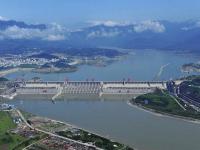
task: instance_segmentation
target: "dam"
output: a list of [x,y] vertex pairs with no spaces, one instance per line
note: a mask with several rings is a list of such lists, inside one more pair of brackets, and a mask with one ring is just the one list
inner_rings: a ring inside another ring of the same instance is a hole
[[31,95],[35,96],[44,95],[49,95],[52,97],[52,101],[61,96],[66,96],[69,94],[75,94],[73,95],[80,94],[94,94],[99,96],[106,95],[132,95],[136,96],[152,92],[157,88],[162,89],[166,89],[167,87],[167,82],[165,81],[149,81],[151,82],[143,81],[134,81],[129,82],[121,81],[63,81],[65,82],[60,81],[56,82],[57,81],[41,81],[37,82],[27,81],[20,82],[18,81],[14,81],[16,82],[12,82],[12,84],[11,88],[7,89],[1,96],[6,98],[13,99],[15,96],[20,95]]

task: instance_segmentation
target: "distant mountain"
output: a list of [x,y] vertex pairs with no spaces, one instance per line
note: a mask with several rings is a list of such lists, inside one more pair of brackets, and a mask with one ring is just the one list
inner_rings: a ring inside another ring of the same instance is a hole
[[[13,20],[5,21],[0,20],[0,53],[10,52],[9,53],[16,52],[20,53],[26,51],[34,50],[55,51],[65,51],[71,54],[78,53],[82,53],[87,52],[87,48],[92,48],[103,47],[114,47],[134,49],[150,49],[173,50],[186,50],[194,52],[199,52],[200,48],[200,22],[196,21],[175,22],[163,21],[146,21],[137,23],[127,24],[98,24],[87,27],[74,31],[66,30],[66,28],[56,24],[52,26],[47,25],[43,24],[34,25],[16,21]],[[8,28],[17,26],[17,28],[12,28],[8,30]],[[35,29],[41,29],[39,31]]]
[[45,24],[26,24],[25,22],[12,20],[0,20],[0,30],[4,30],[9,27],[16,26],[20,28],[34,29],[38,29],[43,30],[47,28]]
[[[136,24],[125,25],[119,26],[121,25],[111,26],[99,25],[86,28],[78,32],[72,33],[69,39],[71,44],[79,44],[82,46],[86,45],[87,46],[106,46],[126,48],[145,49],[152,49],[175,50],[187,50],[196,51],[200,50],[200,24],[198,27],[195,22],[191,21],[185,22],[179,22],[159,21],[159,23],[157,22],[138,25]],[[163,26],[164,27],[161,31],[160,28]],[[77,43],[77,38],[79,42]]]

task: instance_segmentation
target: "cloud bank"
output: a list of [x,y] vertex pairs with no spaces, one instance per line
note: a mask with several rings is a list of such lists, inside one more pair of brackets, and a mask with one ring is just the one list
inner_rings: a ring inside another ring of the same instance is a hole
[[200,28],[200,21],[198,21],[196,22],[191,25],[181,28],[182,30],[187,31],[198,28]]
[[104,37],[112,37],[116,36],[120,34],[120,31],[116,30],[110,31],[106,31],[102,29],[103,30],[93,31],[87,35],[87,38]]
[[2,16],[0,16],[0,21],[7,21],[8,19]]
[[[89,30],[85,38],[89,38],[110,37],[114,37],[124,33],[134,33],[132,32],[141,33],[146,31],[150,31],[156,33],[161,33],[165,31],[165,26],[161,23],[158,21],[150,21],[152,20],[135,23],[133,23],[123,22],[125,23],[108,20],[106,21],[94,21],[90,22],[93,26],[104,25],[104,26],[97,28],[90,28],[93,30]],[[0,29],[0,40],[9,39],[38,39],[48,41],[59,41],[68,39],[73,32],[79,32],[77,31],[72,31],[68,30],[64,27],[56,23],[53,23],[46,26],[48,27],[44,29],[36,28],[23,28],[16,25],[10,26],[5,29]],[[6,19],[0,16],[0,20],[4,20]],[[199,22],[195,25],[200,27],[200,22]],[[79,30],[83,32],[84,29]],[[126,28],[128,26],[131,28]],[[121,27],[125,27],[125,28],[119,28]]]
[[102,25],[109,27],[122,26],[128,25],[130,23],[122,22],[124,23],[110,20],[105,20],[107,21],[89,21],[88,23],[93,26]]
[[146,31],[151,31],[157,33],[161,33],[165,31],[165,26],[159,22],[158,21],[154,21],[148,20],[150,21],[144,21],[140,23],[134,25],[134,31],[138,33]]
[[14,25],[14,26],[9,27],[4,30],[0,30],[0,38],[1,40],[6,39],[40,39],[50,41],[54,41],[65,40],[66,38],[67,30],[63,27],[55,23],[53,23],[49,25],[48,24],[47,29],[42,30],[38,29],[22,28],[19,27]]

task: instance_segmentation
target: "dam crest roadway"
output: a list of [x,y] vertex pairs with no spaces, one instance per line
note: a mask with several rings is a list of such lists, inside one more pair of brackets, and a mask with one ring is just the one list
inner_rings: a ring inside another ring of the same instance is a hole
[[18,95],[34,95],[34,97],[38,95],[50,95],[53,101],[61,96],[66,96],[69,94],[88,94],[88,95],[92,94],[100,96],[105,95],[131,95],[136,96],[152,92],[157,88],[162,89],[167,89],[167,81],[126,81],[73,81],[35,81],[37,82],[31,81],[14,81],[9,84],[13,85],[0,96],[5,98],[12,99]]

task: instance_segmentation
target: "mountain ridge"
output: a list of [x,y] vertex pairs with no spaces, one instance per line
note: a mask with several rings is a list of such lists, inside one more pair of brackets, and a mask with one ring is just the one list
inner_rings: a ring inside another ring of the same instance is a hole
[[[0,51],[6,50],[11,52],[16,50],[21,51],[36,49],[46,49],[48,52],[48,49],[57,49],[57,51],[64,49],[67,47],[83,48],[102,47],[115,47],[137,49],[152,49],[175,50],[186,50],[195,52],[199,52],[200,46],[200,23],[197,21],[173,22],[167,21],[146,21],[138,23],[126,24],[99,24],[86,27],[74,31],[68,30],[66,28],[56,24],[50,27],[45,24],[27,24],[24,22],[20,22],[12,20],[6,21],[0,20]],[[7,29],[16,25],[18,28],[12,29],[7,32]]]

